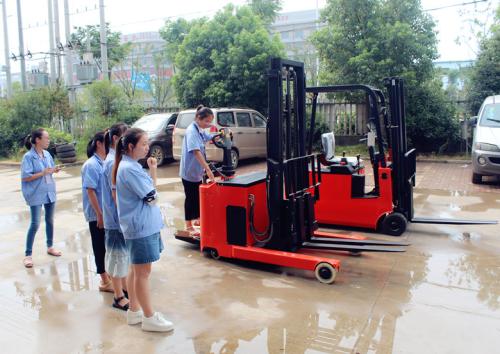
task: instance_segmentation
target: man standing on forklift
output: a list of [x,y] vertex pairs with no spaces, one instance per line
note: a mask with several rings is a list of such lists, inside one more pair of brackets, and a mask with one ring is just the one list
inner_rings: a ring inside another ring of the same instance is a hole
[[195,119],[188,127],[182,143],[182,149],[179,174],[182,180],[186,198],[184,203],[185,219],[185,230],[192,236],[199,237],[199,233],[194,226],[199,226],[200,209],[199,196],[199,187],[202,182],[204,172],[206,172],[209,180],[214,180],[214,175],[209,166],[206,160],[205,147],[206,142],[212,139],[212,136],[203,130],[210,127],[214,118],[213,111],[207,107],[199,105],[196,111]]

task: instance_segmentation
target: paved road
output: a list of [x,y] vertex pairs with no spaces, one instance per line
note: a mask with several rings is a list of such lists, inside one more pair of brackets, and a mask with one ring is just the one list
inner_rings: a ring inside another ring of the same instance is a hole
[[[23,250],[30,213],[21,198],[18,168],[0,167],[0,263],[0,346],[2,353],[156,353],[495,353],[500,345],[500,229],[499,225],[479,226],[411,225],[402,239],[412,243],[405,254],[363,254],[360,258],[341,253],[327,254],[343,263],[335,284],[329,286],[318,283],[312,273],[279,267],[227,260],[217,261],[203,257],[197,249],[172,237],[175,228],[182,226],[183,191],[177,175],[178,166],[174,164],[159,169],[160,203],[166,214],[166,227],[161,233],[167,247],[160,261],[154,264],[151,282],[153,305],[176,323],[175,331],[168,335],[144,333],[138,328],[125,325],[124,313],[111,308],[112,295],[97,292],[99,280],[95,272],[88,231],[82,215],[79,167],[68,168],[57,176],[58,199],[55,220],[55,242],[64,255],[57,260],[44,253],[43,222],[35,242],[34,253],[35,268],[28,270],[22,267]],[[469,166],[419,163],[415,202],[416,214],[461,218],[500,218],[499,183],[480,186],[471,186]],[[265,168],[263,161],[242,164],[240,173]],[[370,237],[390,239],[377,234],[358,231]]]

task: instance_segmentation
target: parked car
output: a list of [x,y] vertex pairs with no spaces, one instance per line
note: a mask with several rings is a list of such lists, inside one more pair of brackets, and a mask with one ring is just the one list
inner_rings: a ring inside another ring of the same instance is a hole
[[500,95],[487,97],[480,108],[478,116],[471,119],[472,124],[476,126],[473,139],[472,156],[472,163],[473,169],[472,182],[477,184],[482,182],[482,176],[488,176],[495,175],[500,176]]
[[158,166],[162,165],[167,159],[172,159],[173,156],[172,151],[172,134],[177,117],[177,113],[174,113],[160,113],[148,114],[142,117],[133,124],[132,127],[143,129],[148,133],[150,150],[148,155],[155,157],[158,163]]
[[[216,132],[223,128],[230,128],[233,135],[233,148],[231,156],[233,165],[236,169],[240,159],[256,157],[266,157],[267,152],[266,133],[266,129],[267,119],[258,112],[252,109],[232,108],[213,108],[214,116],[213,126],[208,130],[211,132]],[[180,112],[177,119],[173,135],[173,157],[177,160],[181,159],[182,143],[186,128],[194,121],[196,109],[188,109]],[[208,142],[206,149],[206,154],[207,160],[217,162],[222,162],[223,156],[223,151],[215,146],[212,142]]]

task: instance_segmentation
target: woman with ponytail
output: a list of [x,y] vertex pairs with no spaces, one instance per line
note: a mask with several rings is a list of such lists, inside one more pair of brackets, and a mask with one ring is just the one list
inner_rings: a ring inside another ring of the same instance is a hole
[[123,123],[117,123],[107,130],[105,136],[105,148],[107,155],[103,165],[102,192],[102,196],[103,218],[105,234],[105,267],[108,273],[111,277],[114,291],[114,300],[112,306],[121,310],[127,311],[129,306],[126,279],[129,269],[129,259],[124,237],[119,226],[118,215],[116,205],[116,190],[115,186],[112,182],[112,170],[114,165],[116,144],[128,127]]
[[158,312],[154,312],[151,303],[149,287],[149,278],[151,271],[152,262],[159,260],[163,247],[160,232],[163,227],[163,220],[159,208],[156,204],[157,197],[156,188],[156,177],[157,163],[156,159],[151,157],[147,159],[150,175],[143,170],[138,160],[145,158],[149,150],[148,136],[142,129],[132,128],[127,130],[119,140],[116,147],[115,163],[113,169],[113,182],[116,186],[116,190],[119,224],[124,236],[132,266],[132,271],[128,278],[129,306],[127,313],[127,324],[132,325],[142,323],[142,330],[147,331],[165,332],[173,330],[173,324],[165,318]]
[[49,133],[45,130],[40,128],[35,130],[25,138],[25,147],[29,150],[23,157],[21,165],[22,194],[26,202],[30,207],[31,215],[31,223],[27,234],[26,243],[25,256],[23,263],[25,267],[30,268],[33,266],[32,255],[32,249],[35,236],[40,224],[41,211],[43,206],[45,214],[47,254],[54,256],[60,256],[61,252],[53,249],[53,221],[55,208],[56,196],[55,184],[52,174],[59,172],[60,168],[55,166],[51,154],[46,150],[50,142]]
[[105,269],[105,238],[103,221],[102,202],[102,187],[101,180],[103,173],[103,162],[106,157],[106,152],[104,140],[105,132],[98,132],[89,142],[87,146],[87,155],[89,158],[84,164],[81,171],[82,181],[82,193],[83,209],[86,221],[88,221],[97,272],[101,278],[100,291],[109,292],[113,292],[113,288],[111,280]]
[[185,217],[185,229],[192,236],[199,236],[199,232],[193,226],[199,226],[200,209],[199,198],[199,186],[201,185],[204,171],[210,180],[214,180],[214,175],[206,161],[205,144],[213,137],[204,131],[210,127],[214,118],[213,111],[207,107],[199,105],[196,110],[195,119],[188,127],[182,143],[182,149],[179,174],[182,180],[185,193],[185,201],[184,205]]

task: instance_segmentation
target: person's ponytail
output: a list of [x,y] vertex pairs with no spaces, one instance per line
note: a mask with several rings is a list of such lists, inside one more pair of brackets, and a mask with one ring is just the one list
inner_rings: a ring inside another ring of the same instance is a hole
[[24,141],[24,145],[26,149],[30,150],[36,143],[36,139],[41,139],[45,130],[46,129],[41,128],[37,128],[39,129],[34,130],[29,134],[25,137]]
[[123,123],[116,123],[107,130],[105,134],[105,139],[104,141],[105,145],[106,153],[109,153],[109,150],[112,146],[113,142],[113,138],[114,136],[121,137],[128,128],[127,124]]
[[116,186],[117,171],[123,155],[125,149],[124,144],[124,137],[122,136],[118,141],[116,145],[115,160],[113,167],[112,174],[112,184]]
[[106,154],[110,153],[109,152],[110,144],[111,144],[111,140],[110,136],[111,132],[110,129],[106,129],[104,134],[104,142]]
[[105,132],[101,131],[96,133],[92,139],[88,142],[87,147],[86,153],[88,158],[92,157],[95,153],[97,148],[97,143],[98,141],[102,143],[104,143],[105,137]]
[[89,158],[93,156],[95,152],[95,145],[93,137],[88,143],[87,145],[86,152],[87,157]]
[[24,139],[24,145],[27,150],[30,150],[32,148],[31,137],[32,134],[28,134]]

